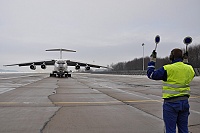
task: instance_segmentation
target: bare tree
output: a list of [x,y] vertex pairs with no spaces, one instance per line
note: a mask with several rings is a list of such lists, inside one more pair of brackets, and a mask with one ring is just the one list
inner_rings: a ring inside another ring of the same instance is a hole
[[188,59],[190,64],[195,68],[200,68],[200,45],[195,45],[193,46],[188,48],[189,59],[188,57]]
[[[131,61],[125,62],[120,62],[116,64],[112,65],[114,64],[110,65],[114,68],[112,69],[116,71],[127,70],[142,70],[143,63],[143,59],[142,57],[140,58],[136,58]],[[190,64],[195,68],[200,68],[200,44],[198,45],[194,45],[189,47],[188,50],[189,58],[188,56],[189,64]],[[162,66],[170,63],[170,61],[168,57],[164,57],[166,58],[157,58],[156,67],[156,69],[162,67]],[[150,59],[149,57],[145,57],[144,61],[145,65],[146,67]],[[148,67],[144,68],[147,69],[147,68]]]

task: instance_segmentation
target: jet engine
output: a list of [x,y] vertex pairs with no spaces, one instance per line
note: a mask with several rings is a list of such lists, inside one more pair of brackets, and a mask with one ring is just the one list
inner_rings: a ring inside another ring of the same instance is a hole
[[90,66],[87,65],[85,68],[85,70],[90,70]]
[[31,66],[30,64],[30,69],[35,70],[36,68],[36,67],[33,63]]
[[42,69],[46,69],[46,66],[44,62],[41,66]]
[[76,64],[75,69],[78,70],[80,69],[80,65],[78,64]]

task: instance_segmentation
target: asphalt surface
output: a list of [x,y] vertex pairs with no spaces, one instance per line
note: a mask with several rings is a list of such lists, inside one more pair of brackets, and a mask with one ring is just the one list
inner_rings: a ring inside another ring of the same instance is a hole
[[[58,78],[48,77],[48,74],[34,73],[0,73],[0,133],[80,133],[160,133],[164,132],[164,124],[162,118],[162,102],[161,93],[162,82],[149,80],[146,76],[101,75],[95,74],[72,74],[72,78]],[[190,132],[195,133],[200,133],[200,77],[195,77],[191,84],[190,110],[189,127]]]

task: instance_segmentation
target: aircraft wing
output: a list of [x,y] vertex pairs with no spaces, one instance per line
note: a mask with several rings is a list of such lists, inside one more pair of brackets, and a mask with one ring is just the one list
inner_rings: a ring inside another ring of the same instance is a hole
[[5,65],[3,66],[16,66],[14,65],[23,66],[29,66],[33,64],[36,65],[43,65],[41,64],[50,65],[54,65],[55,64],[55,60],[50,60],[48,61],[38,61],[34,62],[22,63],[17,64]]
[[86,66],[97,68],[109,68],[104,66],[91,64],[79,62],[75,61],[67,60],[66,61],[69,67],[70,66],[76,66],[77,65],[85,67]]

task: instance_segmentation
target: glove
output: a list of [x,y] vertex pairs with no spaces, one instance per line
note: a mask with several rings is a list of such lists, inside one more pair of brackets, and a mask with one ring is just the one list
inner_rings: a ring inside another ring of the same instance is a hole
[[184,63],[188,63],[188,52],[185,52],[183,55],[183,61]]
[[152,53],[150,56],[150,61],[152,62],[156,62],[157,53],[154,49]]

